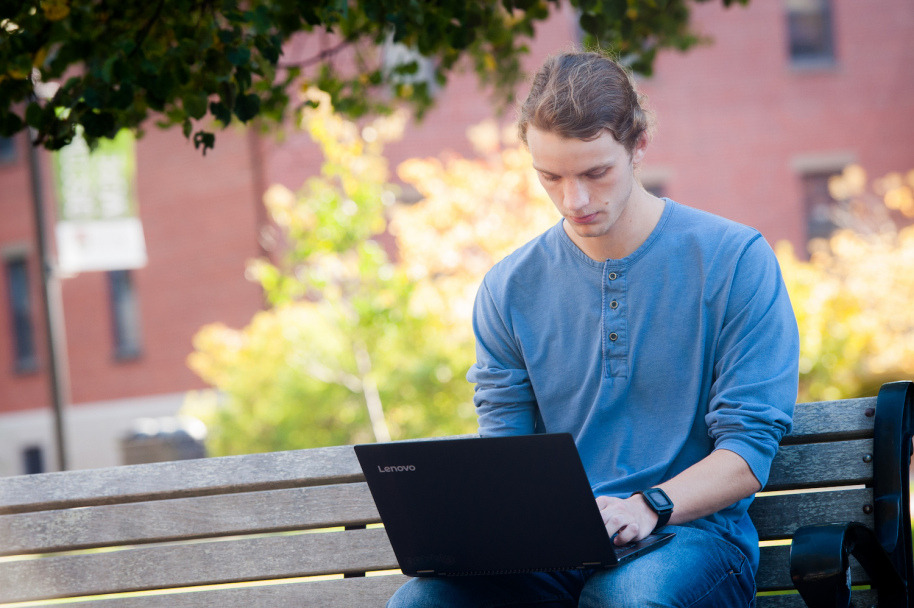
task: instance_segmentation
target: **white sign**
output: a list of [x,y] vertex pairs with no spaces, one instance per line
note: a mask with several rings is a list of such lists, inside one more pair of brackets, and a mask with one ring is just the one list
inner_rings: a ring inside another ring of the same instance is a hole
[[147,261],[143,232],[134,195],[135,167],[134,139],[130,131],[123,131],[113,140],[100,140],[96,150],[91,151],[83,138],[77,134],[73,142],[56,153],[54,165],[58,198],[58,221],[56,231],[59,269],[65,273],[127,269],[144,267]]
[[142,224],[138,218],[122,218],[113,220],[59,222],[56,227],[59,270],[66,274],[88,271],[101,271],[144,267],[147,261]]

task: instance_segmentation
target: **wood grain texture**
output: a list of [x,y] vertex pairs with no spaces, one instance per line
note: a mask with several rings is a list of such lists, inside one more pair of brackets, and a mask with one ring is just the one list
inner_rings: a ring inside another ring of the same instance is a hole
[[[88,608],[298,608],[306,607],[325,608],[383,608],[389,598],[409,577],[398,574],[363,578],[339,579],[320,581],[286,582],[249,587],[204,589],[129,597],[119,596],[98,599],[76,605]],[[37,604],[47,606],[51,604]]]
[[765,489],[769,491],[798,489],[816,487],[829,487],[851,485],[861,485],[870,481],[873,476],[873,462],[867,462],[867,456],[872,457],[873,451],[873,441],[869,439],[829,443],[798,445],[782,445],[772,463],[770,475]]
[[860,488],[845,490],[768,496],[762,495],[757,496],[749,508],[749,514],[758,531],[761,540],[789,539],[800,526],[828,522],[846,522],[857,521],[872,528],[874,524],[872,509],[867,513],[866,506],[873,507],[873,497],[871,489]]
[[876,405],[876,397],[862,398],[823,402],[799,403],[795,406],[792,431],[782,440],[782,445],[786,445],[816,441],[833,441],[868,438],[873,437],[874,415],[867,416],[868,411],[872,414]]
[[347,531],[276,536],[195,543],[154,545],[109,552],[58,556],[0,563],[0,601],[7,602],[187,586],[382,570],[399,568],[383,528]]
[[381,521],[366,484],[361,482],[324,486],[253,492],[90,507],[5,515],[0,516],[0,555],[14,555],[173,540],[369,524]]
[[351,445],[324,448],[145,464],[12,477],[0,480],[0,514],[105,504],[111,504],[218,494],[365,481]]

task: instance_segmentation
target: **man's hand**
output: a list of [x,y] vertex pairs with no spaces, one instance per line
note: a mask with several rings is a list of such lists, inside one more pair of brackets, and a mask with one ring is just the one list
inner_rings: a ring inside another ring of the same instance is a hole
[[[743,458],[727,449],[719,449],[673,478],[657,486],[666,493],[675,506],[668,525],[680,525],[714,513],[760,490],[760,484]],[[658,520],[657,514],[653,512],[639,493],[625,499],[602,496],[596,498],[606,529],[610,536],[616,535],[615,544],[620,545],[645,538],[652,532]]]
[[624,499],[599,495],[596,499],[606,529],[611,538],[615,534],[615,545],[622,545],[645,538],[652,532],[658,520],[658,516],[648,506],[640,494]]

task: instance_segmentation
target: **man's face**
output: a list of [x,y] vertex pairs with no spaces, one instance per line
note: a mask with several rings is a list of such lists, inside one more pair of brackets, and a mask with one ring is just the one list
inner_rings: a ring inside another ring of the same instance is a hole
[[[626,217],[631,214],[630,206],[635,183],[633,168],[643,157],[647,140],[642,140],[631,155],[607,130],[598,138],[588,141],[565,137],[530,126],[527,133],[527,143],[540,181],[558,210],[565,219],[564,226],[571,239],[589,256],[592,251],[604,249],[607,241],[617,240],[621,242],[626,240]],[[592,238],[603,243],[589,242]]]

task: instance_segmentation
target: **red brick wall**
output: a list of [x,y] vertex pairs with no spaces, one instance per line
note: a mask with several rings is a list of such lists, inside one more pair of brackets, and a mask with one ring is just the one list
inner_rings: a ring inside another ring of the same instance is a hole
[[833,13],[837,60],[833,69],[797,69],[790,66],[782,2],[752,2],[747,8],[737,7],[725,10],[716,3],[697,6],[693,14],[696,28],[713,36],[715,45],[697,48],[686,54],[665,54],[658,62],[655,77],[644,81],[641,89],[649,96],[658,116],[658,131],[644,164],[671,168],[668,194],[686,203],[728,216],[759,228],[770,241],[789,239],[800,247],[806,237],[799,178],[790,161],[797,156],[849,152],[876,178],[887,172],[914,168],[914,32],[914,7],[904,0],[865,1],[835,0]]
[[[205,323],[221,321],[240,328],[262,304],[259,288],[244,279],[245,261],[258,255],[258,196],[252,185],[252,159],[247,134],[234,129],[218,133],[218,146],[204,157],[175,131],[165,133],[151,128],[137,146],[137,194],[149,261],[147,267],[133,271],[134,286],[138,296],[142,335],[142,356],[133,360],[116,360],[107,277],[104,273],[84,273],[61,281],[68,350],[71,401],[79,403],[181,391],[204,386],[185,365],[193,334]],[[0,343],[0,412],[47,406],[47,379],[44,373],[13,374],[5,282],[0,303],[3,326]],[[3,215],[0,243],[32,240],[27,166],[23,160],[5,174],[0,169]],[[48,362],[43,340],[37,257],[33,254],[29,260],[33,276],[33,298],[39,354],[43,370]],[[49,201],[54,193],[47,188]]]
[[[20,134],[16,139],[17,158],[9,164],[0,164],[0,255],[11,250],[26,255],[30,284],[30,294],[35,332],[35,344],[41,358],[44,351],[44,326],[41,313],[40,268],[35,237],[32,202],[33,198],[28,169],[28,144],[25,134]],[[50,400],[46,379],[39,373],[18,374],[15,370],[14,352],[6,270],[5,265],[0,271],[0,411],[8,411],[45,406]]]

